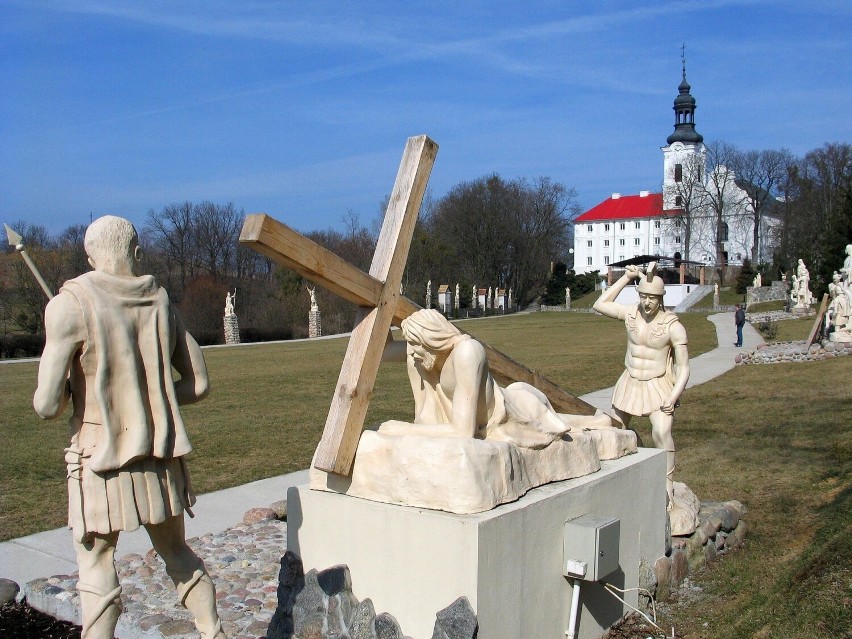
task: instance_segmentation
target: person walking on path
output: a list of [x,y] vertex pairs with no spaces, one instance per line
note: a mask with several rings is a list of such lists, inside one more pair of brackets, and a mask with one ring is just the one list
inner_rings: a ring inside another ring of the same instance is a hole
[[745,313],[741,305],[737,303],[735,314],[735,320],[737,336],[737,340],[733,345],[737,347],[742,347],[743,343],[743,327],[745,324]]

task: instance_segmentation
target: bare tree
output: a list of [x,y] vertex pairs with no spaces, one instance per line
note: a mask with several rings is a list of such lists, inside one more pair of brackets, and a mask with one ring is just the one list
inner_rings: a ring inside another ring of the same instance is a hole
[[756,266],[761,260],[761,247],[769,238],[762,237],[765,228],[764,219],[765,215],[778,212],[779,208],[777,198],[780,194],[780,189],[789,168],[793,162],[793,156],[787,149],[776,150],[750,151],[734,153],[731,164],[736,174],[736,183],[745,193],[744,198],[751,215],[752,229],[751,262]]
[[[695,233],[700,232],[701,219],[706,215],[704,180],[705,160],[701,154],[696,153],[685,156],[678,166],[681,168],[672,167],[672,174],[667,177],[663,200],[670,208],[663,211],[663,220],[670,231],[676,227],[682,237],[684,249],[683,259],[690,260],[690,251]],[[677,169],[678,175],[673,174]]]
[[718,277],[720,282],[724,284],[728,260],[728,253],[725,249],[727,231],[726,212],[736,212],[741,203],[741,191],[736,182],[733,167],[738,152],[735,146],[720,141],[707,144],[707,174],[703,182],[703,199],[709,213],[708,220],[712,232],[715,236],[715,251]]

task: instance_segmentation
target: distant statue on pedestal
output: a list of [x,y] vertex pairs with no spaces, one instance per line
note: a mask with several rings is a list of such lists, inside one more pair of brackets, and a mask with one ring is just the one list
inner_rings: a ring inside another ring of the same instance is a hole
[[236,297],[236,287],[234,293],[227,292],[226,296],[224,316],[224,335],[226,344],[239,344],[240,342],[238,318],[234,310],[234,306]]
[[309,338],[322,337],[321,317],[321,313],[318,307],[316,296],[316,288],[306,287],[310,297],[309,324]]
[[459,296],[460,290],[459,283],[457,283],[455,287],[455,291],[454,306],[457,311],[460,307],[460,294]]
[[812,295],[809,286],[810,275],[802,259],[799,259],[796,274],[795,282],[798,290],[796,306],[800,308],[807,307],[812,303]]
[[426,298],[426,309],[431,308],[431,279],[427,281]]
[[571,298],[570,287],[566,287],[565,290],[565,302],[566,310],[570,310],[571,306]]

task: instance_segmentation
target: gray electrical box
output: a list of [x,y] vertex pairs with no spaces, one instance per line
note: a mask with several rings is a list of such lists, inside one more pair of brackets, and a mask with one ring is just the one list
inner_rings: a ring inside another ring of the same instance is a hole
[[571,567],[568,562],[583,562],[586,566],[585,574],[582,579],[596,581],[605,577],[617,569],[619,565],[619,551],[620,523],[618,519],[588,515],[584,515],[565,523],[563,543],[563,575],[577,577],[576,570]]

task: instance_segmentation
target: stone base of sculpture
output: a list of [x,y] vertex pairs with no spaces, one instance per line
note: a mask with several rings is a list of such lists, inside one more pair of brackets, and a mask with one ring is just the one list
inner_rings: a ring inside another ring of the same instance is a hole
[[801,317],[807,317],[815,314],[812,308],[808,306],[794,306],[790,309],[790,313],[794,316]]
[[691,489],[685,483],[674,481],[673,486],[674,497],[672,507],[669,511],[669,519],[672,536],[685,536],[694,533],[699,523],[698,514],[701,508],[701,502]]
[[[665,553],[666,505],[665,486],[666,452],[642,447],[636,453],[602,463],[600,472],[535,488],[516,502],[504,504],[487,512],[464,515],[374,502],[300,486],[289,490],[287,548],[300,556],[306,570],[344,564],[350,569],[353,593],[360,600],[369,597],[376,608],[394,615],[405,635],[419,639],[432,637],[436,612],[462,596],[467,597],[479,621],[478,636],[489,639],[564,637],[571,604],[572,581],[563,576],[563,540],[566,522],[583,515],[620,520],[618,569],[600,578],[624,590],[640,586],[640,565],[643,560],[650,565]],[[583,582],[580,602],[578,638],[598,637],[630,610],[597,583]],[[623,595],[631,606],[638,605],[636,590]]]
[[313,309],[309,311],[309,338],[316,338],[322,336],[322,332],[321,313],[319,309]]
[[224,316],[223,320],[224,326],[225,344],[240,344],[240,339],[238,317],[234,314]]
[[828,338],[830,342],[845,343],[852,342],[852,332],[843,330],[839,331],[835,331],[830,334]]
[[310,474],[310,488],[342,493],[384,503],[419,507],[462,514],[487,511],[500,504],[515,501],[531,489],[551,482],[584,476],[599,471],[601,460],[615,459],[636,451],[637,441],[634,431],[615,428],[574,430],[542,449],[526,448],[502,441],[417,435],[390,435],[371,430],[364,431],[360,439],[351,476],[347,477],[331,474],[312,468]]

